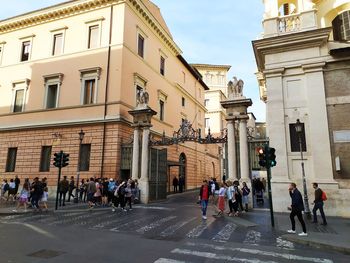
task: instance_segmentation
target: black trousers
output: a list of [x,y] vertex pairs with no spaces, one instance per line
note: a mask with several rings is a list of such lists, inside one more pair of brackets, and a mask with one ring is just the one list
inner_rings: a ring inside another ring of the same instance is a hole
[[62,204],[62,198],[63,196],[63,207],[65,205],[66,193],[67,192],[59,192],[59,206],[61,206]]
[[296,231],[294,230],[296,229],[295,224],[295,217],[296,215],[298,219],[301,224],[302,228],[304,233],[306,233],[306,226],[304,220],[303,221],[302,211],[298,209],[292,209],[291,213],[290,214],[290,218],[292,225],[292,230]]

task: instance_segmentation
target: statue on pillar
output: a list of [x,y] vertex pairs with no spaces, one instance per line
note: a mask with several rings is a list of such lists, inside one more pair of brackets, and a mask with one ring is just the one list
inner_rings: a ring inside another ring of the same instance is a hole
[[141,89],[137,91],[136,97],[136,101],[137,103],[136,108],[148,108],[149,96],[148,92],[145,90]]
[[227,95],[228,93],[228,99],[242,98],[243,96],[243,91],[244,83],[242,79],[239,79],[238,81],[237,77],[233,77],[233,80],[229,81],[227,89],[228,90]]

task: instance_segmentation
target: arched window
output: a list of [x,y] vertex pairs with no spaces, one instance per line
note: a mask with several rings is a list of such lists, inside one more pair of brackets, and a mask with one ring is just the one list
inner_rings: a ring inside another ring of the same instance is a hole
[[347,10],[337,16],[332,22],[333,32],[333,36],[334,40],[339,41],[349,41],[350,39],[350,10]]
[[291,15],[297,13],[297,9],[295,5],[292,3],[285,3],[281,5],[279,9],[279,16],[284,16]]

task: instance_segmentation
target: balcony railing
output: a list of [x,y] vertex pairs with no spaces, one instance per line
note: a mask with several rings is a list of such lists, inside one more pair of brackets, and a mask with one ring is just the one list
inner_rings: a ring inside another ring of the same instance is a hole
[[300,15],[298,14],[294,15],[291,15],[278,18],[278,29],[279,33],[288,33],[293,32],[300,31],[301,27],[300,19]]

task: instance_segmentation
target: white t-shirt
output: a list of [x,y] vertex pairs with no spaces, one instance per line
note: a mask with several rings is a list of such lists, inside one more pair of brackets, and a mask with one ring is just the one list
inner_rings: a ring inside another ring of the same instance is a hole
[[221,187],[219,190],[219,196],[224,197],[225,196],[226,190],[224,187]]

